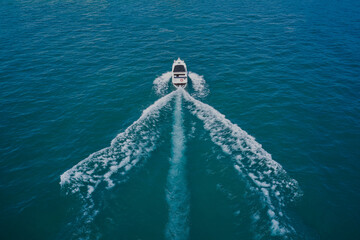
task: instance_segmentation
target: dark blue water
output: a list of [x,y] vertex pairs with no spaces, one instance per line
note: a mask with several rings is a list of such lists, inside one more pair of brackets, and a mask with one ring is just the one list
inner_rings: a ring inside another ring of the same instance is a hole
[[[283,0],[237,1],[88,1],[3,1],[0,5],[0,231],[2,239],[306,239],[360,239],[360,180],[359,176],[360,142],[360,2],[354,0],[336,1]],[[176,91],[168,81],[172,63],[178,57],[184,59],[190,72],[190,81],[186,91]]]

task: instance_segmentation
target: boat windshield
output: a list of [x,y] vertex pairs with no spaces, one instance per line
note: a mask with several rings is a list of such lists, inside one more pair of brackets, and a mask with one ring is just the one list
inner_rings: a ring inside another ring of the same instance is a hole
[[177,65],[174,67],[174,71],[172,72],[185,72],[185,67],[182,65]]

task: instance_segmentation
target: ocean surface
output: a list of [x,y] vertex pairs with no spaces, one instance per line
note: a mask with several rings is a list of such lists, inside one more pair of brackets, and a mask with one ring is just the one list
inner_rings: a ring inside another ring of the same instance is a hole
[[[2,0],[0,6],[0,239],[9,239],[254,239],[360,239],[360,0],[258,0],[161,1],[69,0]],[[185,91],[171,86],[171,65],[179,57],[185,61],[189,71],[189,83]]]

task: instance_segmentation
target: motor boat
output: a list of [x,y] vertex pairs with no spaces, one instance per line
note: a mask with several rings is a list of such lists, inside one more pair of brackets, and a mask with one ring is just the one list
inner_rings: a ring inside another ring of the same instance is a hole
[[187,68],[185,62],[179,58],[176,60],[174,60],[174,62],[172,66],[172,81],[173,85],[177,88],[180,87],[184,88],[187,86],[188,78]]

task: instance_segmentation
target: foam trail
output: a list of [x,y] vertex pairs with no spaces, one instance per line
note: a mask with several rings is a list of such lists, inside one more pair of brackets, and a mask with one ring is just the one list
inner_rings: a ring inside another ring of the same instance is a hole
[[153,82],[156,93],[161,96],[165,94],[169,87],[169,81],[172,75],[172,72],[168,72],[164,73],[160,76],[156,78]]
[[75,194],[80,199],[82,206],[75,219],[68,224],[70,229],[65,231],[72,235],[65,238],[84,239],[98,239],[97,233],[93,231],[96,226],[91,225],[99,210],[99,202],[94,200],[92,196],[99,186],[103,186],[107,188],[111,188],[118,182],[124,181],[127,173],[141,160],[147,158],[156,147],[157,140],[160,136],[160,128],[156,127],[160,117],[160,110],[166,106],[174,96],[176,92],[172,92],[158,100],[146,109],[143,112],[139,119],[132,123],[126,130],[115,137],[112,141],[110,146],[92,154],[65,172],[60,177],[60,185],[66,194]]
[[170,161],[170,167],[167,180],[167,185],[166,198],[169,208],[169,217],[166,229],[166,238],[169,239],[176,240],[187,239],[189,234],[188,218],[189,212],[189,199],[185,174],[185,158],[184,154],[186,141],[183,126],[182,99],[181,93],[185,91],[179,88],[177,91],[176,103],[174,113],[174,122],[172,134],[172,155]]
[[194,96],[201,97],[205,97],[209,94],[209,90],[206,87],[206,83],[204,77],[193,72],[189,72],[189,76],[192,82],[192,85],[196,93],[195,92]]
[[[285,237],[292,236],[295,232],[284,213],[283,209],[287,201],[292,201],[296,198],[301,195],[301,191],[296,180],[290,178],[280,164],[273,160],[270,154],[265,151],[260,144],[255,141],[255,139],[235,124],[231,123],[227,118],[212,107],[193,98],[188,93],[184,92],[185,100],[191,103],[189,107],[191,113],[204,122],[204,128],[210,132],[211,140],[222,149],[225,154],[230,155],[234,162],[235,169],[243,176],[252,192],[259,195],[264,209],[262,211],[268,216],[269,220],[267,232],[273,236],[281,236]],[[254,221],[259,221],[258,212],[254,213]],[[258,223],[260,229],[262,224]],[[259,237],[266,239],[265,237]]]
[[111,178],[114,173],[119,172],[123,175],[128,171],[139,161],[141,157],[147,156],[151,151],[155,149],[155,142],[159,136],[159,132],[154,127],[158,120],[160,111],[173,97],[175,93],[174,91],[158,100],[146,109],[143,112],[139,119],[132,123],[126,130],[115,137],[112,141],[110,146],[92,154],[62,174],[60,178],[60,185],[63,186],[67,185],[73,194],[84,188],[87,190],[87,194],[91,195],[98,185],[103,182],[107,184],[107,187],[111,187],[115,185]]

